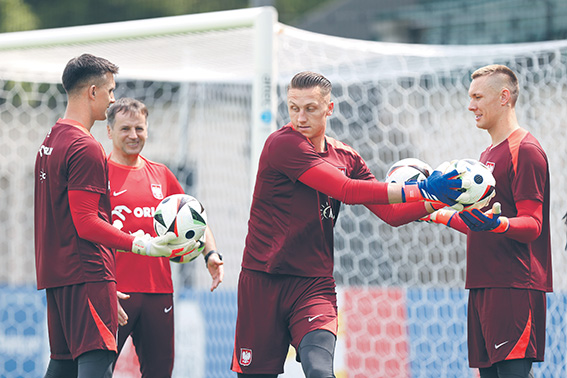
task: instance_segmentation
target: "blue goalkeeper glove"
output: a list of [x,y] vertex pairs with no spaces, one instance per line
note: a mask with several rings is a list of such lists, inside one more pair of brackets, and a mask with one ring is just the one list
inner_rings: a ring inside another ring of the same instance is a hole
[[464,211],[459,214],[464,223],[473,231],[479,232],[482,231],[488,231],[498,233],[505,233],[509,227],[509,221],[507,217],[501,216],[501,204],[497,202],[493,205],[492,209],[484,213],[477,209],[474,209],[470,211]]
[[410,202],[424,200],[446,204],[450,206],[458,205],[457,199],[464,194],[460,190],[463,186],[462,180],[458,177],[460,173],[456,169],[444,174],[438,170],[433,171],[427,179],[417,182],[409,182],[404,185],[402,189],[402,202]]

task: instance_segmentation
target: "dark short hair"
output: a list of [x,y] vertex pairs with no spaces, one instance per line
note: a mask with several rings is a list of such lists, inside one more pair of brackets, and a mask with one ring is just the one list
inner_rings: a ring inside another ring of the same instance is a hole
[[506,77],[507,87],[510,92],[511,96],[511,102],[513,107],[518,99],[519,93],[519,83],[516,74],[508,67],[504,65],[498,64],[492,64],[480,68],[475,71],[471,74],[471,79],[475,79],[480,77],[498,75],[502,75]]
[[309,71],[302,71],[304,72],[297,73],[292,79],[290,83],[287,88],[287,90],[292,89],[308,89],[310,88],[319,87],[323,96],[328,95],[332,89],[332,85],[330,81],[325,77],[321,74]]
[[103,58],[88,54],[83,54],[72,59],[67,64],[62,75],[62,83],[64,88],[68,94],[85,85],[89,85],[91,82],[99,80],[104,77],[107,73],[117,74],[119,69],[118,66]]
[[147,108],[145,104],[138,100],[131,98],[120,98],[108,109],[107,114],[107,121],[111,128],[115,127],[114,126],[116,114],[122,112],[128,114],[142,114],[147,119],[149,113]]

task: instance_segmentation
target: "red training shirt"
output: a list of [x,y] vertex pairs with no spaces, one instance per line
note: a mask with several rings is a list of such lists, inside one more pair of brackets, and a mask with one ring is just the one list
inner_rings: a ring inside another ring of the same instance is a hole
[[363,180],[376,180],[359,154],[350,147],[330,137],[326,137],[326,151],[318,154],[308,139],[294,129],[289,124],[268,136],[261,154],[248,227],[248,231],[242,264],[244,268],[275,274],[285,274],[312,277],[330,277],[333,273],[333,228],[340,209],[339,201],[313,189],[297,180],[305,171],[326,161],[334,166],[349,178]]
[[528,289],[552,292],[552,262],[550,236],[550,192],[549,167],[546,155],[539,143],[529,132],[520,128],[511,134],[505,141],[494,147],[490,147],[481,154],[480,161],[493,169],[493,174],[496,180],[496,194],[489,207],[495,202],[500,202],[502,206],[502,215],[511,218],[517,216],[516,203],[523,200],[533,200],[543,204],[541,233],[533,242],[523,243],[507,237],[506,233],[502,234],[487,232],[468,232],[467,243],[467,260],[466,289],[498,287]]
[[101,195],[98,205],[98,217],[107,222],[110,222],[110,203],[108,195],[107,165],[105,153],[99,142],[78,122],[60,118],[47,135],[37,153],[35,167],[34,215],[36,272],[38,289],[50,288],[78,284],[87,282],[108,281],[115,280],[115,254],[111,249],[79,237],[73,222],[69,205],[68,190],[77,190],[93,192]]
[[[140,156],[143,161],[142,167],[132,167],[119,164],[109,159],[108,163],[113,224],[123,231],[132,233],[141,230],[154,236],[156,235],[153,226],[153,216],[156,208],[162,199],[170,195],[184,193],[183,189],[174,175],[165,165],[148,160]],[[118,252],[116,258],[117,290],[128,293],[136,292],[141,293],[173,293],[170,262],[168,258],[160,257],[143,256],[128,252]]]

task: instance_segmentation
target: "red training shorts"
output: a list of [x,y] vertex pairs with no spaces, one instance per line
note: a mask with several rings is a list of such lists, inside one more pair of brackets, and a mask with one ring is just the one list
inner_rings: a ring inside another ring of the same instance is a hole
[[546,293],[541,291],[510,288],[489,288],[485,289],[471,289],[469,294],[468,311],[468,336],[469,366],[476,368],[487,368],[498,362],[506,360],[529,358],[537,362],[543,361],[545,345],[546,309]]
[[51,355],[51,359],[74,359],[86,352],[96,350],[108,350],[116,352],[116,337],[118,324],[117,315],[117,304],[116,283],[112,281],[101,281],[46,289],[48,330]]
[[240,274],[238,286],[238,312],[236,328],[235,344],[231,368],[235,372],[247,374],[283,374],[283,368],[290,344],[297,349],[304,335],[314,330],[325,329],[337,335],[337,303],[334,277],[303,277],[284,275],[274,275],[262,272],[243,269]]

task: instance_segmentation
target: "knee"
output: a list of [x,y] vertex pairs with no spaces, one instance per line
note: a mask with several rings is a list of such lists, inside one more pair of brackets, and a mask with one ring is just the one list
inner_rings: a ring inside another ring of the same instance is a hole
[[298,351],[304,373],[307,378],[334,378],[333,368],[334,360],[334,352],[336,339],[335,335],[327,331],[321,330],[316,330],[306,335],[301,342]]

